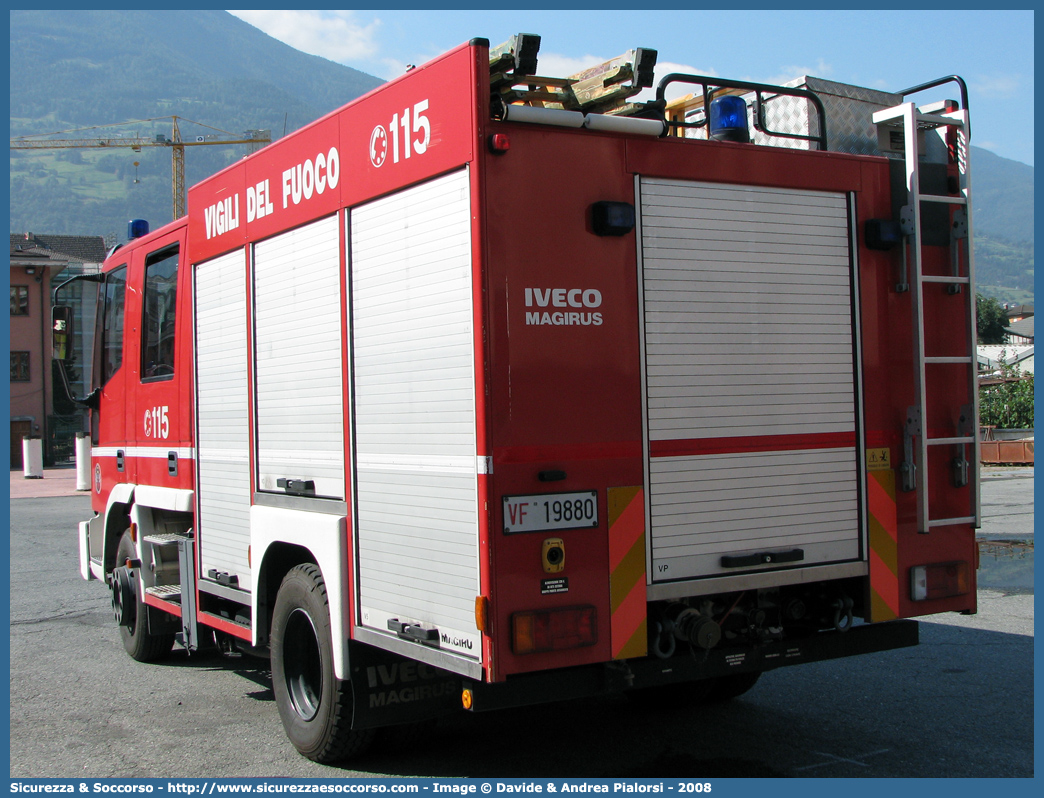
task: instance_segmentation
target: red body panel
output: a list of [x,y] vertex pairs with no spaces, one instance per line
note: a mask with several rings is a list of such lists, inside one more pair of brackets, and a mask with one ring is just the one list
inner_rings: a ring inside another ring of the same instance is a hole
[[202,261],[249,241],[254,242],[454,168],[472,160],[474,136],[473,97],[475,50],[462,46],[295,132],[289,140],[268,146],[241,163],[224,170],[190,189],[189,226],[194,262]]

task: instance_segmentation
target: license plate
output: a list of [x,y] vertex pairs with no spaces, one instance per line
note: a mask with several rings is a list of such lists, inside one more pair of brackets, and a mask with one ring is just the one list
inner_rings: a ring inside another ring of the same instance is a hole
[[503,496],[504,533],[509,534],[553,530],[594,528],[598,526],[598,491],[520,496]]

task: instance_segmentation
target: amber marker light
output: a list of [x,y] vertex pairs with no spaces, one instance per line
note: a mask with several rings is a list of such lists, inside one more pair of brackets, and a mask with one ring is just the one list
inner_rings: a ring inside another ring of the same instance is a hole
[[481,632],[486,632],[488,621],[488,611],[489,603],[488,598],[481,596],[476,596],[475,603],[475,616],[476,628]]
[[470,710],[473,705],[473,692],[469,689],[464,689],[462,692],[462,705],[465,710]]
[[923,565],[911,568],[911,600],[916,601],[930,600],[964,595],[970,592],[970,584],[968,562],[953,562]]

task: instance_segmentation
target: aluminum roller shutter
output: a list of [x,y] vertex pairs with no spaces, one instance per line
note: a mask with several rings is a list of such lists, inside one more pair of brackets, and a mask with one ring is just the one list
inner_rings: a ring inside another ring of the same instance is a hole
[[199,509],[197,525],[202,574],[212,569],[239,576],[239,586],[247,589],[251,583],[248,550],[250,544],[249,399],[247,376],[248,350],[247,342],[246,265],[244,252],[239,250],[194,266],[195,316],[196,320],[197,470]]
[[314,482],[315,496],[345,499],[343,388],[340,258],[337,216],[331,216],[254,245],[255,334],[257,410],[257,461],[259,490],[285,493],[276,482],[281,478]]
[[644,354],[646,388],[651,580],[663,581],[725,575],[741,569],[723,567],[721,556],[803,549],[804,559],[785,568],[856,559],[860,556],[860,514],[852,259],[850,251],[848,201],[845,194],[642,178],[640,185]]
[[354,387],[356,511],[360,605],[363,626],[386,634],[389,618],[438,627],[442,649],[478,659],[481,639],[475,628],[474,601],[479,592],[477,475],[470,203],[467,171],[459,171],[355,208],[351,213],[351,287]]

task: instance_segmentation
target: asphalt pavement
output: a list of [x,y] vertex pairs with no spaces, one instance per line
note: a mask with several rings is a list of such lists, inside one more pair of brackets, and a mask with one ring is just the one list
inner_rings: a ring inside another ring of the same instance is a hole
[[[285,739],[273,699],[267,661],[241,656],[189,656],[178,648],[168,661],[147,666],[128,659],[119,642],[105,585],[78,577],[75,524],[90,515],[90,496],[76,491],[73,471],[17,484],[12,472],[10,563],[10,777],[301,778],[375,777],[703,777],[846,778],[1033,777],[1033,586],[979,587],[977,616],[950,614],[922,619],[920,646],[841,660],[806,664],[770,672],[746,695],[725,705],[691,708],[682,701],[633,701],[620,696],[552,704],[478,715],[459,713],[411,740],[389,739],[364,759],[336,768],[300,758]],[[983,474],[984,530],[1032,540],[1032,471]]]

